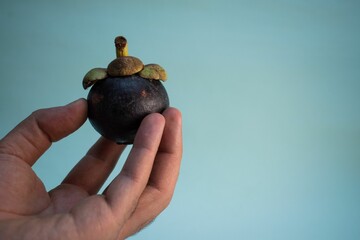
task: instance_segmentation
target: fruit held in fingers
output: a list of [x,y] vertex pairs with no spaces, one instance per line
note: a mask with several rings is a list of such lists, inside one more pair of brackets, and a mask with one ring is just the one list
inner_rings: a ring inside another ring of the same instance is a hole
[[91,87],[87,98],[88,102],[88,117],[91,124],[101,135],[120,144],[132,144],[138,129],[142,120],[146,115],[156,112],[160,113],[169,107],[169,99],[166,90],[161,82],[167,79],[166,71],[159,64],[149,64],[144,66],[140,59],[128,55],[128,48],[127,41],[123,36],[115,38],[116,55],[116,59],[109,63],[108,68],[93,68],[86,74],[83,80],[83,88]]

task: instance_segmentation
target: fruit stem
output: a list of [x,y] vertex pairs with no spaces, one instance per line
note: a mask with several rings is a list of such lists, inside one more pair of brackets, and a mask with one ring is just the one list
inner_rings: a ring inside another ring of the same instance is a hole
[[128,46],[126,38],[122,36],[119,36],[115,38],[116,55],[117,57],[128,56]]

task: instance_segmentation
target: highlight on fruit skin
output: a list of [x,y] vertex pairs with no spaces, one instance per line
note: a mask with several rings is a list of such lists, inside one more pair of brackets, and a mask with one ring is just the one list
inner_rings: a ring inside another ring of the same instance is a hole
[[87,96],[88,106],[88,117],[89,121],[96,131],[100,133],[102,136],[119,144],[132,144],[138,129],[142,120],[146,115],[156,112],[160,113],[169,107],[169,99],[166,90],[162,84],[167,78],[167,74],[164,68],[157,64],[152,63],[144,65],[142,61],[136,57],[128,55],[128,44],[125,37],[120,36],[115,38],[116,58],[109,63],[107,68],[97,67],[90,70],[85,74],[82,84],[84,89],[91,88]]

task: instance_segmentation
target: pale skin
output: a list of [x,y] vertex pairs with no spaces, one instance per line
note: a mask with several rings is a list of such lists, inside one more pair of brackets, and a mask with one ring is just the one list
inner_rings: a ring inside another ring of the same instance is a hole
[[51,191],[47,192],[42,182],[31,168],[36,161],[51,145],[75,131],[85,122],[87,115],[87,105],[83,98],[65,106],[39,110],[33,113],[16,127],[0,141],[0,239],[103,239],[124,239],[140,230],[158,216],[168,205],[173,195],[179,172],[182,154],[181,114],[176,108],[169,108],[161,114],[156,113],[148,115],[143,121],[139,129],[134,143],[121,171],[102,193],[98,192],[112,171],[125,147],[124,145],[118,145],[101,137],[68,174],[60,185]]

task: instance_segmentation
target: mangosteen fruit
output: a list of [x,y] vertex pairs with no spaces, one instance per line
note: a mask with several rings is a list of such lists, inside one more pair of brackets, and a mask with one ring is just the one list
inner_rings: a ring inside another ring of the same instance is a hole
[[115,37],[116,59],[110,62],[107,68],[93,68],[85,75],[82,82],[84,89],[91,87],[87,97],[88,105],[88,117],[89,121],[96,131],[100,133],[102,136],[119,144],[132,144],[140,124],[144,117],[151,113],[160,113],[169,107],[169,100],[168,95],[161,81],[165,81],[167,77],[166,71],[159,64],[150,64],[144,65],[140,59],[132,56],[128,56],[128,46],[127,41],[123,36]]

